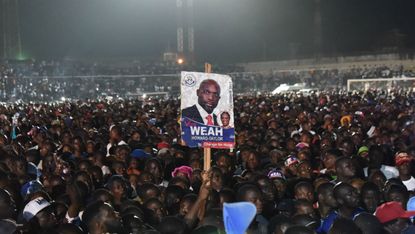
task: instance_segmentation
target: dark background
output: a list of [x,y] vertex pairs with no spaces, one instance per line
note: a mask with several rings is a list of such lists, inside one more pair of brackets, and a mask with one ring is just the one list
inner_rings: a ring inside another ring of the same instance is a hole
[[[308,57],[318,55],[331,56],[403,50],[407,51],[415,48],[415,0],[321,0],[322,30],[322,46],[318,51],[314,46],[314,33],[313,18],[315,7],[314,0],[194,0],[195,47],[197,59],[224,62],[237,62]],[[158,58],[169,47],[174,50],[176,46],[176,0],[20,0],[19,10],[23,52],[26,57],[43,58],[58,58],[71,57],[80,58],[113,57]]]

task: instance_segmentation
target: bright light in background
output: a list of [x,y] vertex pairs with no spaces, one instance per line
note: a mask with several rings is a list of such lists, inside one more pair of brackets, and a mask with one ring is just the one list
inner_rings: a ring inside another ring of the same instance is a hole
[[148,96],[145,94],[143,94],[142,97],[144,99]]
[[181,65],[182,64],[184,63],[184,60],[181,58],[180,57],[177,61],[177,63]]
[[65,102],[64,101],[67,99],[65,97],[61,97],[61,101]]

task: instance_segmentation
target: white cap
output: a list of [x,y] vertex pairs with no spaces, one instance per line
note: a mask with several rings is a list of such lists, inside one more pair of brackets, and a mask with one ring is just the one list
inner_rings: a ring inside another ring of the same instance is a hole
[[42,197],[39,197],[29,202],[25,207],[23,211],[23,218],[27,221],[31,220],[37,214],[42,210],[45,208],[50,206],[51,204],[46,200]]

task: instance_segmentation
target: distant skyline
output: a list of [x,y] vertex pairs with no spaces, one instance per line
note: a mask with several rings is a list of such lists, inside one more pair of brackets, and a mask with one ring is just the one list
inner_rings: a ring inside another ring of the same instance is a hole
[[[390,1],[386,0],[321,0],[322,38],[321,51],[314,51],[314,0],[194,0],[195,51],[198,61],[237,62],[310,57],[317,53],[325,55],[337,55],[376,51],[380,48],[398,46],[402,48],[413,49],[415,45],[415,5],[415,1],[403,0]],[[87,57],[119,57],[152,58],[160,57],[170,44],[171,49],[176,50],[176,0],[19,0],[21,37],[24,56],[40,58]]]

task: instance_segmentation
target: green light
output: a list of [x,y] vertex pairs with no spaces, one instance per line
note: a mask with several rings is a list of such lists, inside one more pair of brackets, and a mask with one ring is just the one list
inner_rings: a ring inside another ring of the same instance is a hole
[[28,57],[22,52],[23,53],[19,53],[16,57],[16,60],[23,61],[28,59]]

